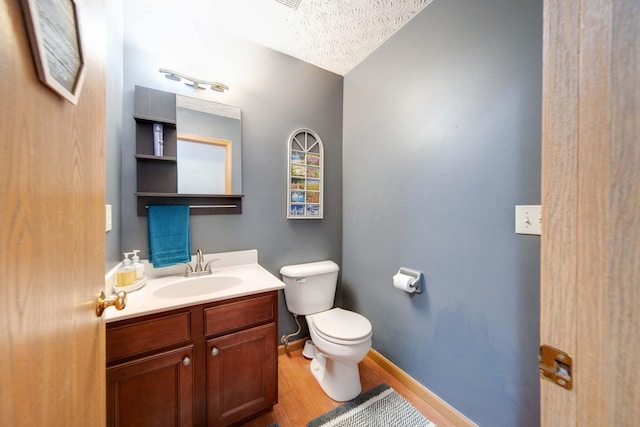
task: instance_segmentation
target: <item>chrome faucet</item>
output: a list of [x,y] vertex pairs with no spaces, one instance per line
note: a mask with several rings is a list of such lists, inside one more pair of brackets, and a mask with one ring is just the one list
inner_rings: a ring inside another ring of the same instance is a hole
[[203,266],[204,259],[203,254],[201,249],[197,249],[196,258],[195,268],[192,268],[190,264],[186,263],[186,268],[184,276],[189,277],[212,274],[211,265],[212,261],[216,261],[219,259],[213,259],[209,261]]
[[202,272],[203,270],[202,264],[204,260],[203,258],[203,254],[201,249],[198,249],[197,252],[197,259],[195,268],[195,272]]

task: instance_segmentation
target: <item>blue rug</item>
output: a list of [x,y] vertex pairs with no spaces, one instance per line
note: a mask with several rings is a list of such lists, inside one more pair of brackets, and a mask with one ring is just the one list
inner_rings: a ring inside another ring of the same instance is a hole
[[430,421],[392,388],[385,384],[381,384],[336,408],[310,421],[306,427],[428,427],[438,427]]

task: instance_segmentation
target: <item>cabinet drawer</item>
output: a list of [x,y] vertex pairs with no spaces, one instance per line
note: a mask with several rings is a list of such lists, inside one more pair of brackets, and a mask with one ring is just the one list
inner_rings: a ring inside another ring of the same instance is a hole
[[241,301],[221,305],[205,309],[204,316],[205,325],[204,323],[205,335],[209,336],[248,327],[273,320],[274,318],[274,299],[273,295],[265,295]]
[[190,331],[191,325],[190,313],[186,312],[173,315],[107,329],[107,335],[106,356],[107,362],[117,359],[176,344],[183,343],[191,339],[191,335]]

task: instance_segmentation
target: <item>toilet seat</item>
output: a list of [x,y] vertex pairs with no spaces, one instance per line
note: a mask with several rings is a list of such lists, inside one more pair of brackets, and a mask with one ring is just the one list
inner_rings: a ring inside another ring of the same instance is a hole
[[372,333],[372,326],[369,320],[365,317],[357,313],[339,308],[334,309],[308,316],[310,318],[309,327],[312,327],[319,336],[330,342],[347,345],[354,345],[365,341],[371,337]]

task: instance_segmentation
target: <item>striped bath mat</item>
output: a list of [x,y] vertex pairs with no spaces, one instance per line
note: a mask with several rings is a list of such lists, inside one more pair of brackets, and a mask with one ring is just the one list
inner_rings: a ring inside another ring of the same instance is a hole
[[310,421],[306,427],[437,427],[434,423],[430,421],[392,388],[385,384],[381,384],[336,408]]

